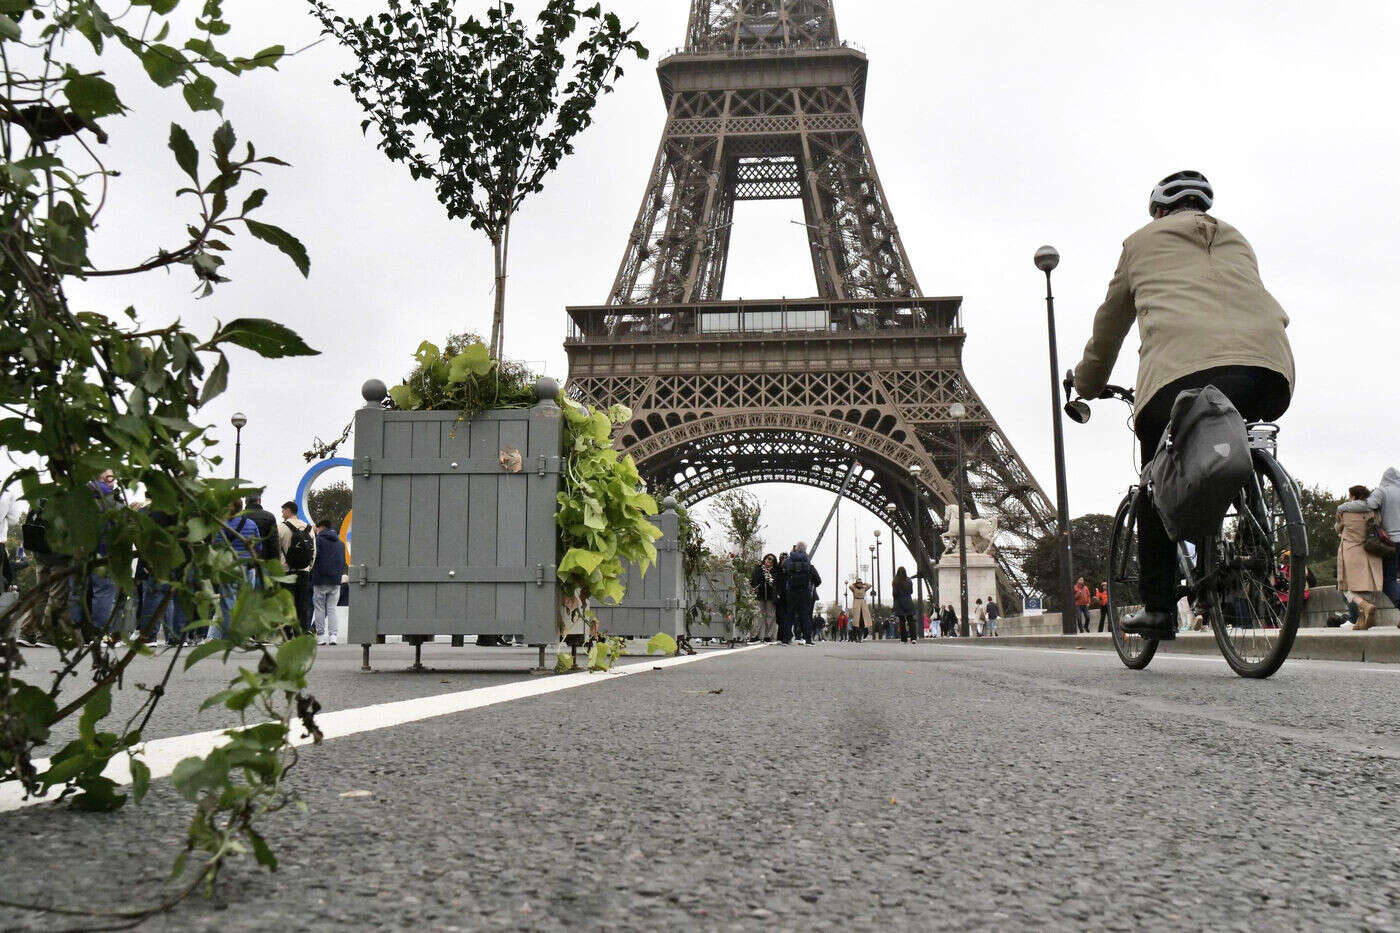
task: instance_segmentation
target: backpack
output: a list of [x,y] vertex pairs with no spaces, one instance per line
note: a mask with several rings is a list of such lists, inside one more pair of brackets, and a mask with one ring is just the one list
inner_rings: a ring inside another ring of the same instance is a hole
[[22,527],[21,537],[23,549],[35,556],[52,554],[48,546],[47,533],[47,525],[43,518],[42,512],[47,505],[47,499],[40,499],[27,515]]
[[1152,498],[1169,536],[1175,541],[1188,541],[1199,546],[1216,535],[1229,507],[1251,476],[1253,465],[1245,422],[1235,407],[1220,390],[1210,385],[1202,389],[1182,391],[1173,404],[1169,425],[1145,474],[1152,487]]
[[786,576],[786,589],[789,594],[797,594],[805,598],[809,593],[811,585],[810,580],[810,562],[789,560]]
[[283,522],[289,529],[291,538],[285,553],[286,563],[289,569],[299,571],[308,570],[314,558],[314,546],[309,530],[309,525],[298,528],[289,521]]

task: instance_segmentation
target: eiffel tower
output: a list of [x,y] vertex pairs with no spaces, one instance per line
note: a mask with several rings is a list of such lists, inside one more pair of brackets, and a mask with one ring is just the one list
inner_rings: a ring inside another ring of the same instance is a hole
[[[1001,517],[998,551],[1003,599],[1016,606],[1026,591],[1018,566],[1032,539],[1054,528],[1055,510],[972,386],[961,365],[965,333],[961,297],[924,297],[900,237],[863,128],[868,59],[839,38],[833,0],[692,0],[685,49],[664,59],[657,68],[668,118],[650,179],[607,304],[569,308],[569,392],[592,405],[628,405],[635,415],[619,442],[646,474],[689,505],[731,488],[767,482],[797,483],[840,492],[887,519],[926,571],[940,553],[945,505],[957,501],[958,433],[965,449],[965,511]],[[726,301],[722,299],[736,201],[801,200],[819,296],[811,300]],[[949,410],[956,401],[967,411],[960,421]],[[923,469],[916,483],[909,472],[914,463]]]

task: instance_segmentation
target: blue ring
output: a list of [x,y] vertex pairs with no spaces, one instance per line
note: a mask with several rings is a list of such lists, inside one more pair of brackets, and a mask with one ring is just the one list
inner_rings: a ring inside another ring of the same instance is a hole
[[353,461],[348,458],[332,458],[320,462],[309,468],[302,478],[298,486],[294,500],[299,518],[304,521],[311,521],[305,509],[305,498],[313,481],[323,473],[331,469],[340,467],[353,468]]

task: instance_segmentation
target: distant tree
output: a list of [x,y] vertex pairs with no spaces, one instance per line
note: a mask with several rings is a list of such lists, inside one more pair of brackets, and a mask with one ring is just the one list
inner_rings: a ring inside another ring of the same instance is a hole
[[[591,125],[596,103],[624,73],[618,62],[628,51],[645,60],[648,52],[612,12],[605,13],[599,4],[583,7],[575,0],[547,0],[537,18],[538,31],[532,35],[509,2],[492,2],[484,17],[457,18],[455,0],[388,0],[388,11],[357,21],[336,15],[328,0],[308,0],[326,33],[333,35],[358,58],[358,66],[335,82],[348,88],[367,115],[361,129],[376,126],[380,148],[390,160],[407,164],[414,179],[431,178],[450,219],[469,219],[472,228],[483,231],[493,246],[496,283],[490,357],[503,360],[503,326],[511,221],[527,196],[543,191],[544,180],[572,151],[575,137]],[[588,24],[570,64],[564,52],[582,23]]]
[[1309,565],[1320,585],[1331,585],[1336,583],[1336,559],[1340,538],[1335,526],[1337,507],[1345,500],[1323,486],[1308,486],[1300,484],[1299,491],[1309,547]]
[[743,560],[753,564],[761,559],[764,542],[762,537],[763,525],[763,506],[756,496],[744,490],[735,490],[721,494],[716,499],[714,505],[716,520],[729,543]]
[[311,520],[315,522],[325,519],[331,523],[331,527],[338,532],[346,516],[352,509],[352,490],[350,484],[343,482],[336,482],[310,492],[307,501],[307,507]]
[[[1103,514],[1090,514],[1071,520],[1072,580],[1082,575],[1092,588],[1104,580],[1107,570],[1114,517]],[[1061,611],[1058,601],[1059,585],[1059,570],[1058,537],[1053,533],[1041,537],[1033,545],[1023,565],[1023,571],[1031,588],[1044,594],[1046,611]]]

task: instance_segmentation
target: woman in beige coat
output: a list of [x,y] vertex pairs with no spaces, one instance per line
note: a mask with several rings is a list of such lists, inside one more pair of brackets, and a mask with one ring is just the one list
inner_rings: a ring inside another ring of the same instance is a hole
[[[1376,606],[1363,597],[1383,589],[1382,559],[1368,553],[1364,547],[1368,522],[1377,513],[1370,511],[1338,511],[1336,526],[1341,535],[1338,553],[1338,591],[1352,593],[1361,609],[1355,629],[1362,630],[1372,627],[1377,611]],[[1351,501],[1365,501],[1370,493],[1366,487],[1354,486],[1349,491]]]
[[862,641],[869,635],[872,624],[872,618],[870,610],[866,602],[866,595],[872,589],[870,585],[858,578],[847,587],[852,597],[852,602],[850,610],[850,630],[856,642]]

